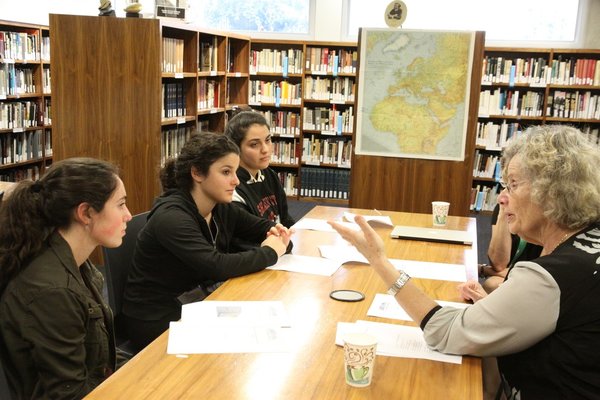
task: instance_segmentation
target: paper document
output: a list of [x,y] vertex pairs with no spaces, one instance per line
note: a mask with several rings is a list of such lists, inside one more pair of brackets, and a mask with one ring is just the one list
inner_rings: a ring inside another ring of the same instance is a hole
[[444,354],[430,349],[425,342],[423,337],[423,333],[420,328],[407,326],[364,321],[359,320],[355,323],[338,322],[335,343],[342,346],[344,335],[348,333],[367,333],[377,338],[377,355],[411,358],[427,359],[435,361],[458,364],[462,364],[462,356]]
[[262,324],[271,324],[283,327],[289,327],[290,325],[287,313],[281,301],[216,301],[207,300],[203,301],[191,303],[182,306],[181,313],[181,322],[200,323],[211,325],[249,325],[254,324],[258,321]]
[[341,265],[340,261],[320,257],[302,256],[300,255],[286,254],[281,257],[275,265],[267,268],[273,270],[280,270],[327,276],[333,275]]
[[[303,218],[291,227],[297,230],[312,230],[328,232],[336,232],[327,222],[327,220],[321,219],[307,218]],[[353,230],[360,230],[360,228],[357,224],[353,223],[346,222],[340,221],[335,221]]]
[[185,322],[170,322],[167,354],[200,354],[233,353],[276,352],[288,352],[292,350],[291,342],[291,328],[283,328],[275,326],[230,326],[208,325],[200,321],[195,323]]
[[[372,303],[367,313],[368,316],[372,316],[386,318],[410,321],[412,320],[406,312],[398,303],[393,296],[385,294],[377,293],[374,298]],[[465,308],[471,305],[466,303],[451,302],[436,300],[437,303],[443,307]]]
[[[380,215],[375,216],[371,215],[363,215],[363,216],[367,222],[371,223],[373,222],[382,224],[388,226],[393,227],[394,225],[391,220],[390,216]],[[354,223],[356,214],[348,212],[344,212],[344,219],[349,222]]]
[[[403,270],[412,277],[426,279],[462,282],[466,282],[466,271],[464,265],[407,260],[395,259],[390,259],[390,262],[399,270]],[[342,264],[349,262],[355,262],[368,263],[365,257],[353,246],[331,245],[320,245],[319,249],[321,256],[333,260],[337,260]]]
[[203,301],[182,306],[182,313],[180,321],[170,323],[167,353],[172,354],[269,352],[286,352],[291,351],[291,338],[293,331],[282,302],[274,301]]

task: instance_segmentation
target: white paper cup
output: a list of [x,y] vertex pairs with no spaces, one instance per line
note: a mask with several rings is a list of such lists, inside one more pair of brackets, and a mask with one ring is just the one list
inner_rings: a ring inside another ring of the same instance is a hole
[[434,226],[445,226],[447,222],[448,215],[450,203],[442,201],[432,201],[432,221]]
[[371,335],[360,333],[351,333],[344,336],[344,371],[347,385],[357,387],[365,387],[370,385],[372,380],[377,343],[376,338]]

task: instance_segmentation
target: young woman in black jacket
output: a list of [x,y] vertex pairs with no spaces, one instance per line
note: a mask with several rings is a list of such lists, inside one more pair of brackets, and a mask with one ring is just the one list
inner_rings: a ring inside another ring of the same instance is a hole
[[[290,232],[283,226],[255,216],[238,207],[231,204],[233,193],[239,181],[235,173],[239,164],[239,149],[226,135],[212,133],[200,133],[189,140],[182,149],[177,159],[166,164],[162,173],[163,184],[167,189],[156,201],[148,217],[147,223],[138,236],[132,267],[125,290],[123,308],[124,323],[129,336],[137,350],[146,346],[169,327],[169,322],[180,318],[182,304],[193,301],[200,301],[227,279],[259,271],[276,263],[279,257],[285,253],[290,241]],[[256,244],[244,252],[232,252],[231,242],[237,238]]]

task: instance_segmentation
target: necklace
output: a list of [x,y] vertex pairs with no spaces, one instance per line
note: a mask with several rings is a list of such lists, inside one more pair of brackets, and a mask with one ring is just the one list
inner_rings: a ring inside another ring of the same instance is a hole
[[567,232],[561,239],[554,247],[549,253],[550,254],[554,252],[558,246],[559,246],[567,240],[572,234],[572,232]]

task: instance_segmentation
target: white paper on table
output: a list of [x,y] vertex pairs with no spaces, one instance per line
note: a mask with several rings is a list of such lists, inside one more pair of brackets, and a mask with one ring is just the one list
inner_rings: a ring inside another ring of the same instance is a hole
[[289,318],[281,301],[216,301],[206,300],[204,301],[190,303],[182,306],[181,315],[181,322],[192,323],[200,323],[208,325],[238,326],[251,325],[259,321],[263,324],[267,324],[282,327],[290,327]]
[[460,264],[455,264],[415,261],[411,260],[391,259],[389,260],[396,269],[405,271],[409,275],[413,277],[419,278],[450,281],[463,282],[467,281],[465,266]]
[[286,254],[281,257],[275,265],[267,268],[273,270],[280,270],[327,276],[331,276],[338,270],[342,263],[336,260],[328,259],[320,257],[302,256],[300,255]]
[[234,326],[218,325],[210,325],[198,320],[198,322],[170,322],[167,354],[201,354],[234,353],[279,352],[289,352],[293,349],[291,340],[292,328],[282,328],[277,326],[259,325]]
[[368,260],[353,246],[345,245],[322,245],[317,247],[318,248],[322,257],[339,262],[341,264],[348,262],[359,262],[368,264]]
[[407,326],[364,321],[359,320],[355,323],[350,323],[338,322],[337,327],[335,343],[341,346],[343,345],[343,338],[345,334],[357,332],[370,334],[377,339],[377,349],[376,353],[379,355],[409,358],[416,358],[458,364],[462,364],[462,356],[444,354],[430,349],[427,345],[423,337],[423,333],[420,328]]
[[[409,321],[413,321],[402,307],[398,303],[393,296],[385,294],[377,293],[374,298],[372,303],[367,313],[368,316],[372,316],[386,318]],[[434,300],[443,307],[467,308],[470,304],[465,303],[451,302],[438,300]]]
[[[369,215],[363,215],[363,216],[367,222],[372,222],[379,223],[384,225],[393,227],[394,225],[391,220],[392,219],[388,216],[380,215],[375,216]],[[344,212],[344,219],[347,221],[354,223],[356,214],[348,212]]]
[[[466,282],[466,271],[464,266],[459,264],[438,263],[396,259],[390,259],[390,261],[395,268],[399,270],[403,270],[412,277],[437,280],[441,280],[461,282]],[[368,260],[353,246],[329,245],[320,245],[319,249],[321,256],[332,260],[336,260],[342,264],[348,262],[359,262],[368,264]]]
[[[327,222],[327,220],[321,219],[307,218],[303,218],[291,227],[297,230],[312,230],[328,232],[336,232]],[[340,224],[354,230],[360,230],[360,227],[356,223],[352,223],[340,221],[335,221]]]

